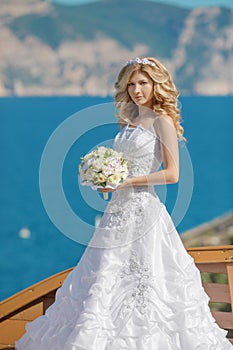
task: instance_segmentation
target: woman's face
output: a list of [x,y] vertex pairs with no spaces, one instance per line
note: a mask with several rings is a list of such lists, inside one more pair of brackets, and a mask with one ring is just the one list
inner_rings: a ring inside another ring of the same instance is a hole
[[139,71],[135,71],[130,78],[129,82],[128,83],[128,93],[133,102],[139,106],[145,106],[151,108],[152,108],[153,104],[154,92],[154,86],[153,81],[149,76],[147,73]]

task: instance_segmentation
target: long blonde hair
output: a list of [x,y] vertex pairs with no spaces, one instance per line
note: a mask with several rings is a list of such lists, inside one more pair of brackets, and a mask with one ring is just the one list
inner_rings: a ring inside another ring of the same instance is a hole
[[154,83],[154,96],[153,111],[160,116],[167,115],[171,117],[177,132],[178,140],[186,140],[183,135],[185,129],[180,125],[181,117],[180,110],[177,105],[179,93],[168,71],[159,60],[148,56],[147,61],[154,63],[154,65],[135,62],[124,66],[118,74],[117,82],[115,84],[116,91],[115,96],[115,105],[117,112],[118,123],[123,124],[133,122],[133,120],[138,114],[138,107],[131,99],[128,93],[128,83],[132,75],[136,71],[141,71],[147,73]]

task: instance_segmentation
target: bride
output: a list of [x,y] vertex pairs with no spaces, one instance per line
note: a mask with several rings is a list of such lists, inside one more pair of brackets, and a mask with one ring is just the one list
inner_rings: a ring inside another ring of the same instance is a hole
[[[120,71],[116,85],[115,103],[118,110],[118,119],[120,130],[115,137],[113,147],[116,151],[121,151],[128,162],[129,176],[116,190],[102,189],[103,192],[112,191],[112,197],[107,206],[103,216],[79,263],[67,277],[62,287],[58,289],[54,303],[47,309],[46,314],[27,324],[25,335],[16,342],[16,350],[227,350],[233,348],[226,338],[226,331],[218,327],[208,307],[209,299],[202,286],[200,274],[191,257],[186,251],[171,219],[165,207],[154,190],[154,185],[176,183],[179,178],[179,162],[178,141],[184,139],[183,128],[180,124],[180,112],[177,106],[178,92],[168,71],[156,58],[132,58]],[[162,163],[163,169],[159,170]]]

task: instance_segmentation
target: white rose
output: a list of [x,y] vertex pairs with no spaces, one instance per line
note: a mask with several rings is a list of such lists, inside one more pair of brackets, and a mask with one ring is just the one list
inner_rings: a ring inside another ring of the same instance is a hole
[[99,146],[96,152],[96,156],[97,155],[101,157],[103,157],[106,151],[106,148],[101,146],[100,148]]
[[118,184],[121,179],[119,174],[114,174],[110,176],[109,175],[108,182],[113,185],[114,185]]
[[99,175],[98,173],[97,181],[98,183],[102,183],[106,181],[107,180],[106,176],[104,176],[101,172]]
[[113,171],[112,167],[104,166],[103,165],[102,172],[106,177],[107,177],[111,175]]
[[121,179],[125,180],[127,178],[128,172],[121,172]]

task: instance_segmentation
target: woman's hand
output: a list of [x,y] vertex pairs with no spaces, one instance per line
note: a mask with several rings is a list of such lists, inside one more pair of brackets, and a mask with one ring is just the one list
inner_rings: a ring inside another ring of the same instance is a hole
[[126,187],[132,186],[130,178],[127,179],[121,183],[121,184],[117,186],[117,190],[120,190],[125,188]]
[[98,191],[102,193],[114,192],[114,191],[125,188],[126,187],[131,186],[130,179],[127,179],[119,185],[114,189],[115,188],[103,188],[105,187],[98,188]]

